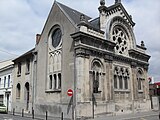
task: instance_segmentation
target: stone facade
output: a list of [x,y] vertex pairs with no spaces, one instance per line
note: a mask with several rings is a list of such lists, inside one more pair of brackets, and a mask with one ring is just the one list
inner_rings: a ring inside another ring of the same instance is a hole
[[33,49],[13,60],[14,64],[14,68],[13,73],[14,77],[13,78],[13,87],[12,94],[13,92],[12,103],[12,109],[15,109],[15,112],[21,112],[23,108],[26,113],[30,113],[32,111],[33,103],[33,91],[34,93],[33,86],[33,76],[34,70],[33,72],[34,65],[33,67],[34,59],[33,60],[34,53],[34,49]]
[[[149,87],[147,77],[149,63],[148,62],[150,56],[145,53],[146,49],[143,40],[140,45],[137,45],[133,30],[135,24],[132,20],[132,17],[127,13],[120,0],[116,0],[112,6],[107,7],[104,0],[100,0],[99,17],[94,19],[87,16],[62,4],[55,1],[53,5],[41,35],[37,35],[36,46],[34,52],[34,58],[32,59],[33,79],[28,79],[32,84],[32,106],[35,111],[35,114],[44,114],[48,110],[48,114],[56,117],[60,116],[62,111],[64,113],[64,117],[70,118],[75,117],[92,117],[101,114],[118,114],[145,111],[150,110]],[[72,89],[74,94],[72,97],[67,96],[67,89]],[[25,84],[25,82],[20,81],[16,75],[15,90],[17,82],[23,82],[20,84]],[[21,103],[23,104],[24,99],[21,99]],[[18,99],[14,99],[15,102]]]

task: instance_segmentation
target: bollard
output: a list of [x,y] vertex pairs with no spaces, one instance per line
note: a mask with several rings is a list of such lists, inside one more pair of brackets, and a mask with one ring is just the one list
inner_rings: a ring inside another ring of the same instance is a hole
[[46,120],[47,120],[48,114],[47,110],[46,113]]
[[15,108],[13,108],[13,115],[15,115]]
[[24,117],[24,109],[22,109],[22,117]]
[[61,114],[61,120],[63,120],[63,111]]
[[32,109],[32,119],[34,119],[34,109]]

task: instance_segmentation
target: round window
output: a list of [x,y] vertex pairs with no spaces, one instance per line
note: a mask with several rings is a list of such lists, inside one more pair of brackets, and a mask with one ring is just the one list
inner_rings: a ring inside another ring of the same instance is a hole
[[61,30],[59,29],[61,28],[58,28],[54,30],[51,36],[52,40],[52,46],[55,48],[59,45],[61,40],[62,34]]
[[115,27],[112,32],[112,38],[111,38],[113,42],[114,40],[115,44],[116,42],[115,51],[121,54],[126,54],[128,49],[128,39],[127,35],[124,31],[124,30],[119,27]]

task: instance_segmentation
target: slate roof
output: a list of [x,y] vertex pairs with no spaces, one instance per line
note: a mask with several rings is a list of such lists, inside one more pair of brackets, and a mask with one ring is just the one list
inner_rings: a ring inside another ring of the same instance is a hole
[[15,62],[19,60],[24,58],[25,57],[32,55],[32,52],[36,49],[34,48],[30,50],[20,56],[13,60],[13,62]]
[[90,21],[91,26],[92,26],[97,29],[100,29],[100,18],[98,17]]
[[80,16],[83,14],[85,17],[85,21],[87,25],[91,27],[95,30],[97,31],[101,31],[100,28],[99,17],[92,20],[90,19],[92,18],[87,15],[85,15],[85,14],[71,8],[58,2],[55,3],[61,8],[61,9],[69,18],[73,23],[74,21],[74,25],[76,25],[77,26],[80,22]]
[[[85,14],[71,8],[58,2],[56,2],[57,4],[65,14],[69,17],[72,22],[74,22],[74,25],[76,25],[80,23],[80,16],[83,14],[85,17],[86,23],[90,26],[98,30],[100,30],[100,28],[99,17],[96,18],[92,20],[90,19],[92,18],[87,15],[85,15]],[[109,11],[115,8],[120,6],[122,10],[133,27],[135,24],[136,23],[134,23],[129,15],[121,3],[117,3],[117,4],[112,5],[108,7],[106,7],[107,11]]]
[[76,25],[80,23],[80,16],[83,14],[85,17],[87,23],[89,19],[90,19],[92,18],[86,15],[85,14],[73,9],[58,2],[56,2],[63,11],[64,12],[68,15],[68,17],[75,23],[73,24],[77,24]]

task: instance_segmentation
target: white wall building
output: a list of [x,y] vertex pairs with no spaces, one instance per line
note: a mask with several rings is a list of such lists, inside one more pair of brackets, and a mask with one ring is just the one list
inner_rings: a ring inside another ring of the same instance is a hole
[[11,111],[11,105],[12,99],[11,95],[12,87],[12,76],[13,64],[12,60],[8,60],[6,61],[0,62],[0,104],[4,104],[7,108],[8,111]]

